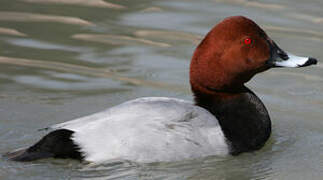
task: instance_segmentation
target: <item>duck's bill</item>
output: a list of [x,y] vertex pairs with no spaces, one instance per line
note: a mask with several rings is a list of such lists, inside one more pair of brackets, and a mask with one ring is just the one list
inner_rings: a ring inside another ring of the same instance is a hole
[[278,57],[274,63],[273,62],[274,67],[303,67],[317,64],[317,60],[315,58],[309,57],[303,57],[294,55],[290,53],[286,53],[287,55],[288,56],[283,58],[285,59],[282,59]]

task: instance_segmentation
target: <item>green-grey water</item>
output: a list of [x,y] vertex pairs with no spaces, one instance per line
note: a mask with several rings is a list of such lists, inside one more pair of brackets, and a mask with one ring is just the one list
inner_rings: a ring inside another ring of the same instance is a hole
[[[298,0],[206,0],[202,1],[186,0],[115,0],[111,1],[99,0],[0,0],[0,154],[35,143],[46,132],[38,130],[48,126],[100,111],[127,100],[145,96],[163,96],[176,97],[188,100],[192,99],[188,78],[188,71],[191,55],[201,38],[217,23],[225,17],[235,15],[244,15],[254,20],[285,50],[298,55],[309,55],[323,60],[323,33],[323,2],[319,0],[302,1]],[[137,164],[133,162],[98,164],[84,164],[70,160],[45,160],[27,163],[11,162],[0,156],[0,179],[25,180],[37,180],[78,179],[86,180],[117,179],[291,179],[323,179],[323,77],[323,66],[320,62],[317,66],[297,69],[276,69],[257,75],[248,85],[263,101],[270,113],[273,125],[272,136],[264,148],[254,153],[246,153],[239,156],[222,158],[214,157],[170,163]]]

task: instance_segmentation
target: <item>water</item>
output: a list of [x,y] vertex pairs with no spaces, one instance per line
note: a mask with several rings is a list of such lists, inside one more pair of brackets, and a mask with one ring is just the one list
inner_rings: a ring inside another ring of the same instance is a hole
[[[142,0],[105,1],[97,0],[0,0],[0,154],[36,142],[44,133],[38,129],[96,112],[136,97],[149,96],[168,96],[191,100],[188,79],[188,70],[190,58],[197,43],[214,25],[226,16],[237,15],[245,15],[256,21],[283,49],[299,55],[309,55],[323,60],[321,49],[323,45],[323,2],[319,0],[302,1],[288,0],[257,1],[237,0],[212,0],[198,1],[188,0],[156,1]],[[45,160],[29,163],[10,162],[0,157],[0,179],[31,180],[84,179],[88,180],[111,179],[323,179],[323,130],[322,62],[318,66],[299,69],[275,69],[258,75],[248,84],[262,99],[269,111],[273,122],[273,132],[269,141],[263,149],[254,153],[246,153],[236,157],[219,158],[215,157],[180,162],[166,163],[139,164],[131,162],[117,163],[113,162],[102,165],[83,164],[70,160]]]

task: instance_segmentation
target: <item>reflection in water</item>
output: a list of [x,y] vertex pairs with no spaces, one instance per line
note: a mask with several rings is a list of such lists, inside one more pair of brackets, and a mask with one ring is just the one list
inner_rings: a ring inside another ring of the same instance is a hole
[[0,63],[5,64],[17,65],[21,66],[37,68],[49,69],[53,70],[79,74],[90,76],[101,77],[109,78],[110,79],[124,82],[140,86],[146,86],[155,88],[171,90],[184,92],[188,90],[187,89],[180,86],[167,84],[163,83],[144,80],[121,76],[105,68],[106,69],[101,69],[88,67],[84,66],[69,64],[57,62],[43,61],[39,60],[35,60],[16,58],[6,57],[0,56]]
[[280,4],[268,3],[260,2],[256,1],[242,0],[215,0],[215,2],[227,3],[231,4],[235,4],[244,6],[248,6],[257,8],[261,8],[269,10],[280,10],[285,9],[285,6]]
[[23,37],[27,36],[27,35],[18,31],[17,30],[8,28],[0,27],[0,34],[9,35],[17,36],[21,36]]
[[147,8],[142,10],[142,12],[162,12],[163,10],[159,7],[149,7]]
[[80,47],[76,47],[64,45],[51,43],[47,42],[40,41],[31,39],[21,38],[17,38],[13,39],[8,39],[7,42],[13,45],[18,46],[33,48],[43,50],[41,49],[52,50],[60,50],[70,52],[79,52],[79,53],[88,51],[89,49],[90,48]]
[[301,74],[296,72],[278,71],[280,72],[276,71],[274,72],[270,71],[265,73],[269,74],[267,75],[278,76],[283,76],[281,75],[289,76],[293,76],[297,77],[301,79],[313,81],[323,81],[323,78],[320,76],[305,74]]
[[170,47],[170,45],[165,43],[159,42],[157,42],[149,40],[127,36],[116,35],[100,34],[76,34],[71,37],[73,38],[86,41],[90,41],[103,43],[115,45],[132,45],[130,44],[137,45],[142,44],[155,46],[164,47]]
[[121,5],[120,5],[104,1],[105,0],[23,0],[21,1],[32,3],[52,4],[63,4],[76,5],[94,7],[106,8],[119,9],[123,9],[126,7]]
[[12,12],[0,11],[0,21],[9,21],[28,22],[57,22],[67,24],[77,25],[86,26],[90,26],[94,25],[90,22],[76,17],[59,16],[53,15],[48,15],[32,13],[14,12]]
[[312,23],[318,24],[322,24],[323,22],[323,17],[319,17],[311,15],[298,13],[289,13],[288,16],[293,18],[301,20],[308,21]]
[[[273,177],[273,170],[271,167],[271,159],[263,159],[248,155],[246,155],[241,158],[237,159],[230,157],[226,158],[216,157],[212,157],[196,160],[191,160],[168,163],[166,162],[151,163],[145,164],[129,162],[118,162],[104,163],[99,165],[93,164],[86,165],[79,169],[75,174],[76,177],[86,180],[113,179],[167,179],[171,180],[182,179],[204,179],[208,180],[221,179],[232,179],[229,177],[239,177],[239,179],[263,179]],[[250,160],[256,161],[250,165]]]
[[293,35],[295,35],[301,37],[306,36],[310,38],[311,39],[315,39],[321,41],[323,40],[323,33],[311,30],[305,29],[298,29],[285,27],[273,26],[263,26],[265,30],[277,32],[283,33],[287,33]]
[[194,44],[198,44],[201,40],[202,38],[203,37],[195,34],[184,32],[169,31],[153,30],[139,30],[135,32],[134,31],[134,35],[139,36],[137,37],[153,38],[165,40],[177,41],[182,41],[189,42]]

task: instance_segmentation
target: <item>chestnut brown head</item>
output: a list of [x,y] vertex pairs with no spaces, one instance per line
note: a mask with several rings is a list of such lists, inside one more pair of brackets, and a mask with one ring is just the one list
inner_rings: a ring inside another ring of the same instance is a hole
[[238,90],[257,73],[261,72],[273,67],[301,67],[317,63],[316,59],[312,58],[290,55],[278,47],[276,43],[268,37],[266,33],[253,21],[243,16],[234,16],[225,19],[214,27],[206,36],[195,50],[191,63],[190,70],[190,80],[193,91],[202,91],[206,93],[214,91],[233,91]]

